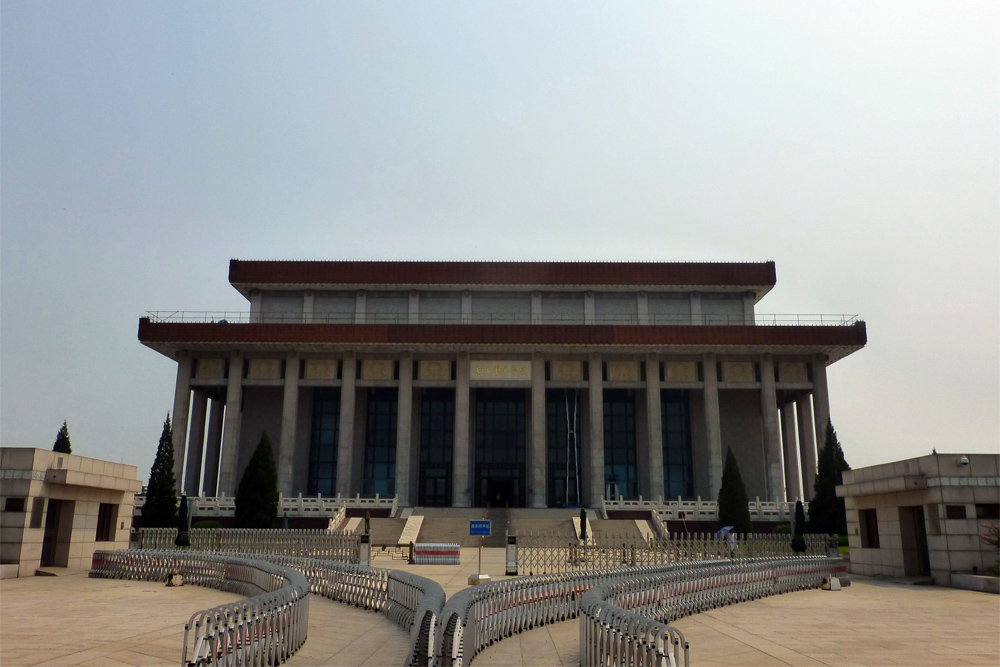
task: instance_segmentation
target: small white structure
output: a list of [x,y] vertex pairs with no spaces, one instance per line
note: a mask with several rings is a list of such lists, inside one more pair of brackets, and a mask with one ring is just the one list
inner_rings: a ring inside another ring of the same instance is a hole
[[89,569],[94,551],[98,549],[127,549],[132,523],[133,495],[141,489],[136,467],[117,463],[40,449],[0,448],[0,555],[3,578],[35,575],[39,567],[61,567],[71,569]]
[[954,585],[952,574],[982,572],[996,561],[998,552],[980,542],[979,536],[985,525],[1000,523],[1000,454],[932,454],[926,456],[847,471],[843,476],[843,485],[837,487],[837,495],[845,498],[852,573],[890,577],[931,576],[937,585]]

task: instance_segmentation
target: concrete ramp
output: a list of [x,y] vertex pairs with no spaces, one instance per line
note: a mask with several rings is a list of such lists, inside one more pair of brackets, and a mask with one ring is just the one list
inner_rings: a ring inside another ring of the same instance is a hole
[[359,517],[353,517],[348,519],[344,527],[344,531],[348,534],[356,534],[359,530],[363,520]]
[[652,528],[646,520],[636,519],[635,522],[643,538],[647,541],[651,540],[655,538],[655,534]]
[[399,538],[399,544],[409,545],[412,542],[417,542],[424,519],[423,515],[411,514],[407,518]]

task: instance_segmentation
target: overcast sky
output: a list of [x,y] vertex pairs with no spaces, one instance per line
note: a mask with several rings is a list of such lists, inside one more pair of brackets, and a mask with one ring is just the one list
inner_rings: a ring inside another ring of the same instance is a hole
[[831,415],[849,462],[855,467],[940,451],[997,452],[1000,440],[1000,2],[702,2],[696,3],[460,2],[4,2],[0,8],[0,251],[0,441],[7,446],[51,447],[63,419],[67,419],[75,453],[134,464],[146,479],[165,415],[171,408],[177,364],[137,343],[137,320],[147,310],[248,310],[248,303],[227,283],[228,259],[384,259],[776,261],[778,282],[758,313],[855,313],[867,322],[869,345],[829,368]]

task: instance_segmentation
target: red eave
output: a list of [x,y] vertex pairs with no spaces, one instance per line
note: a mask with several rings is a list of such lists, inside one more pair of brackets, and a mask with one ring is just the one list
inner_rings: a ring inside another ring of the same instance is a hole
[[243,346],[258,348],[291,349],[299,346],[314,347],[391,346],[401,348],[418,346],[465,347],[486,346],[509,347],[513,346],[536,347],[573,346],[599,347],[689,347],[708,348],[721,347],[760,348],[841,348],[847,354],[866,345],[866,329],[864,321],[846,326],[692,326],[612,325],[514,325],[304,324],[246,323],[157,323],[141,318],[137,337],[143,344],[162,352],[180,349],[231,349]]
[[229,280],[232,285],[395,285],[406,286],[429,285],[483,285],[536,286],[576,285],[641,286],[725,286],[772,287],[776,281],[774,261],[753,263],[617,262],[559,262],[377,261],[265,261],[232,259],[230,263]]

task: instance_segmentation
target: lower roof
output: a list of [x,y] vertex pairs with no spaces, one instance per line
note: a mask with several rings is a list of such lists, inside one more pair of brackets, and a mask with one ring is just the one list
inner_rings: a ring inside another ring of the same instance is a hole
[[826,354],[832,362],[864,347],[867,340],[865,322],[844,326],[749,326],[563,325],[491,325],[196,323],[153,322],[146,317],[139,321],[138,339],[145,345],[173,359],[180,350],[231,351],[305,351],[328,352],[356,351],[513,352],[537,351],[578,353],[585,352],[625,353],[656,352],[663,354],[697,354],[711,352],[734,354]]

